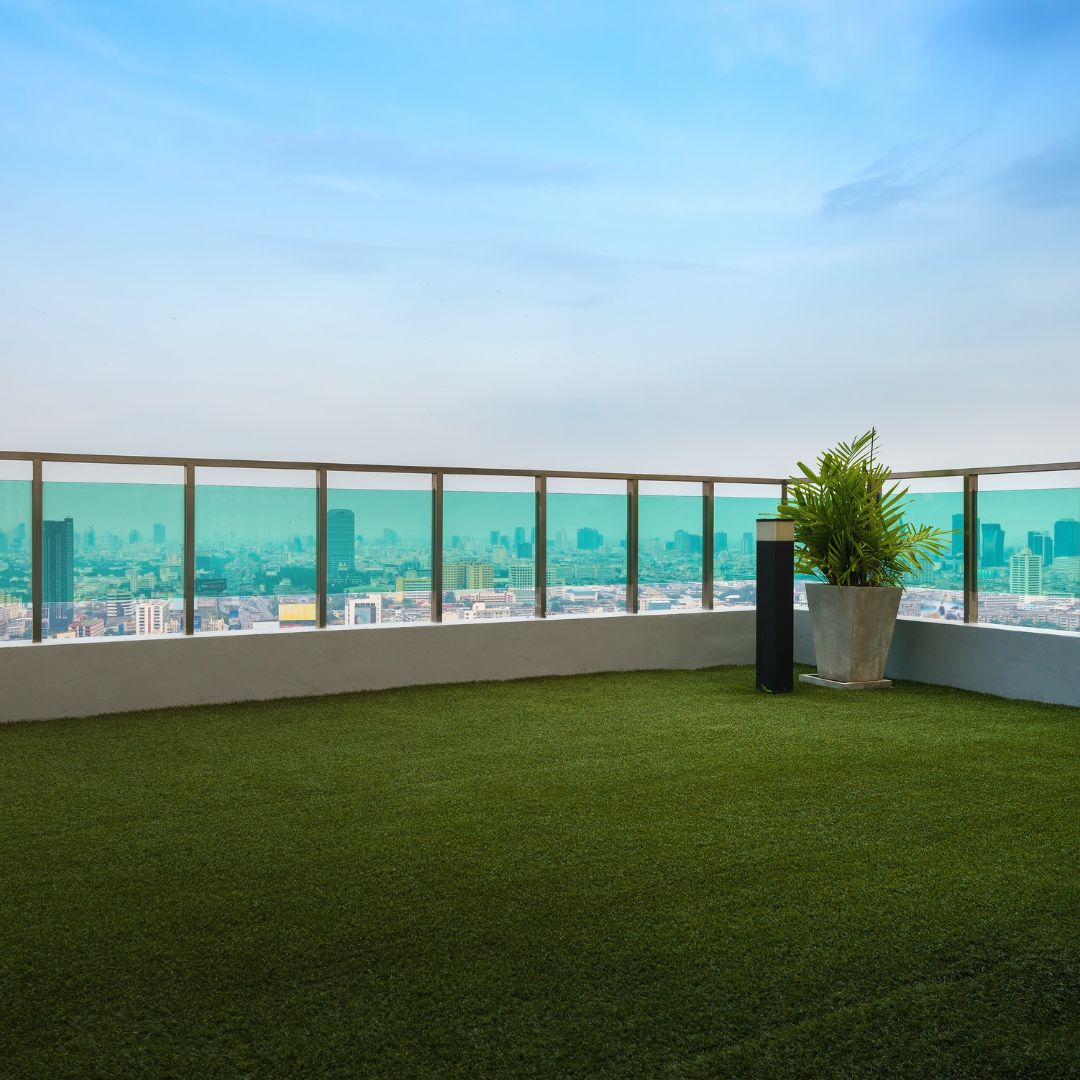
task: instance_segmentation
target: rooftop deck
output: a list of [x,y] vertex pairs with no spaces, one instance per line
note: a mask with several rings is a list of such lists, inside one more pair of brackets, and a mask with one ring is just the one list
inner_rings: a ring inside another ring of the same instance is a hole
[[756,694],[748,668],[636,673],[437,687],[1,726],[0,933],[0,1075],[576,1076],[1073,1075],[1080,1050],[1079,711],[906,683],[873,698],[802,687],[785,698]]

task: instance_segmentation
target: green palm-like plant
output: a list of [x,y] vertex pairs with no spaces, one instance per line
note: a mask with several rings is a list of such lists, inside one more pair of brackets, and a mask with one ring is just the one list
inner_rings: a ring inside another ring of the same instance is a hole
[[818,456],[816,471],[799,461],[800,476],[789,479],[787,500],[778,507],[779,514],[794,520],[797,572],[822,578],[830,585],[884,587],[902,585],[903,578],[945,551],[948,533],[927,525],[915,526],[903,520],[908,488],[895,484],[885,488],[892,469],[875,461],[876,428],[848,443],[842,442]]

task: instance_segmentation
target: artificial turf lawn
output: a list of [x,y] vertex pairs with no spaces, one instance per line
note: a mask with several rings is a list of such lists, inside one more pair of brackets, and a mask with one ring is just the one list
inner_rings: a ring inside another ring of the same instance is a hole
[[863,695],[803,687],[788,697],[755,694],[749,669],[620,674],[430,688],[0,727],[0,1073],[6,1076],[681,1076],[1080,1076],[1080,711],[912,685]]

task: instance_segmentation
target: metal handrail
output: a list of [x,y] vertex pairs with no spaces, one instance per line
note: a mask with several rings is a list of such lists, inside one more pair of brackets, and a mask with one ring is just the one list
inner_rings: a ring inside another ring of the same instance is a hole
[[898,471],[891,474],[893,479],[941,478],[956,477],[1066,471],[1080,471],[1080,462],[1056,462],[1036,464],[964,468],[912,471]]
[[786,478],[596,471],[556,469],[537,469],[410,465],[257,459],[242,459],[101,454],[53,453],[26,451],[0,451],[0,460],[17,460],[68,463],[246,469],[387,473],[456,476],[492,476],[600,480],[630,480],[663,482],[718,483],[757,485],[781,485]]
[[[396,473],[488,476],[541,477],[551,478],[702,483],[764,485],[785,484],[789,477],[720,476],[713,474],[681,474],[552,469],[497,468],[469,466],[440,466],[261,459],[245,459],[20,451],[0,451],[0,460],[43,461],[61,463],[174,466],[179,467],[294,470],[311,471]],[[1080,461],[1013,465],[894,471],[891,476],[896,479],[917,479],[1065,471],[1080,471]]]

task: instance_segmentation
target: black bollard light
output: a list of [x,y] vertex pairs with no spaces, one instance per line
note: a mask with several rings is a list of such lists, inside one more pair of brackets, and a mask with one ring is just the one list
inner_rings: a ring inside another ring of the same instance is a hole
[[771,518],[757,520],[756,546],[757,572],[756,627],[756,676],[758,689],[772,693],[787,693],[793,690],[793,598],[794,576],[794,522],[790,519]]

